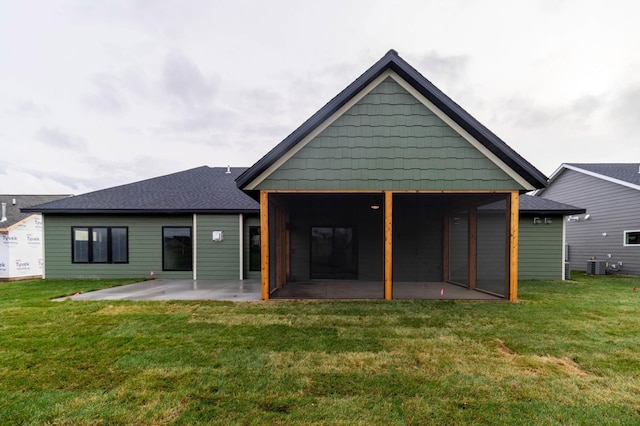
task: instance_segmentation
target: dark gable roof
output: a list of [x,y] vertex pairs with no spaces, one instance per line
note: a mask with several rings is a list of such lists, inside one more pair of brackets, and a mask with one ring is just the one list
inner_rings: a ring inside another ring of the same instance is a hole
[[125,213],[129,214],[152,213],[251,213],[259,211],[259,204],[237,188],[234,180],[247,168],[231,168],[229,174],[226,167],[211,168],[203,166],[197,168],[124,185],[96,191],[32,207],[23,211],[50,213]]
[[566,163],[560,167],[580,171],[585,171],[610,181],[619,181],[615,183],[625,184],[626,183],[640,187],[640,163]]
[[519,197],[519,207],[520,213],[533,214],[561,214],[566,215],[581,214],[586,212],[586,209],[581,208],[543,198],[524,194]]
[[547,177],[518,154],[499,138],[448,97],[399,56],[395,49],[389,52],[298,128],[245,172],[238,177],[237,182],[238,186],[242,188],[258,176],[317,127],[338,110],[370,83],[385,71],[390,68],[418,91],[511,168],[535,188],[541,188],[547,185]]
[[[24,195],[0,194],[0,203],[6,203],[6,213],[7,221],[3,222],[0,222],[0,229],[6,229],[19,222],[27,218],[33,214],[32,212],[21,212],[21,209],[27,208],[36,205],[70,197],[70,195]],[[15,205],[13,202],[15,199]]]

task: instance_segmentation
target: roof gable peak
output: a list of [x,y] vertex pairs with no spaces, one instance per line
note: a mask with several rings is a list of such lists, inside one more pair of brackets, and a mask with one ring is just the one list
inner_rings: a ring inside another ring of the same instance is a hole
[[506,165],[531,189],[540,188],[546,186],[547,177],[539,171],[453,101],[399,56],[396,50],[391,49],[385,55],[329,102],[235,180],[241,189],[250,190],[255,187],[255,180],[264,179],[265,173],[269,175],[269,170],[290,150],[294,148],[320,126],[346,106],[365,89],[369,88],[382,75],[390,70],[418,94],[434,106],[481,145],[489,153]]

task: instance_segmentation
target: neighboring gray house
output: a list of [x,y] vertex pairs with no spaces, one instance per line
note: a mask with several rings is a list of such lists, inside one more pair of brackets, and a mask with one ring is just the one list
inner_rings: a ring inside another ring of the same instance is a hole
[[594,164],[576,163],[564,163],[551,175],[548,188],[538,191],[537,196],[586,208],[586,213],[573,215],[567,219],[566,241],[568,258],[572,269],[585,270],[589,273],[618,272],[633,275],[640,275],[640,163],[598,163]]
[[21,208],[52,201],[67,197],[69,195],[34,195],[0,194],[0,281],[10,281],[42,277],[44,262],[42,224],[42,217],[38,212],[27,213],[21,212]]

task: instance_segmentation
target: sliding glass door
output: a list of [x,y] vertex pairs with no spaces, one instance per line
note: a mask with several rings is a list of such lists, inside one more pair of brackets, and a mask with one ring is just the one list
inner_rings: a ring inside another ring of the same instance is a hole
[[357,279],[357,257],[356,248],[357,248],[355,231],[353,227],[311,227],[311,279]]

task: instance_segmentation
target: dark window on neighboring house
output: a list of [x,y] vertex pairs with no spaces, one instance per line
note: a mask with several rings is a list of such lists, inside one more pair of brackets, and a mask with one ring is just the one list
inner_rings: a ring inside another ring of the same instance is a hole
[[249,226],[249,271],[261,271],[261,253],[260,230],[260,226]]
[[163,239],[163,270],[168,271],[191,271],[193,267],[192,252],[192,242],[191,227],[162,227]]
[[128,227],[72,227],[72,263],[128,263]]
[[640,245],[640,230],[634,230],[630,231],[624,231],[624,246],[629,246]]

